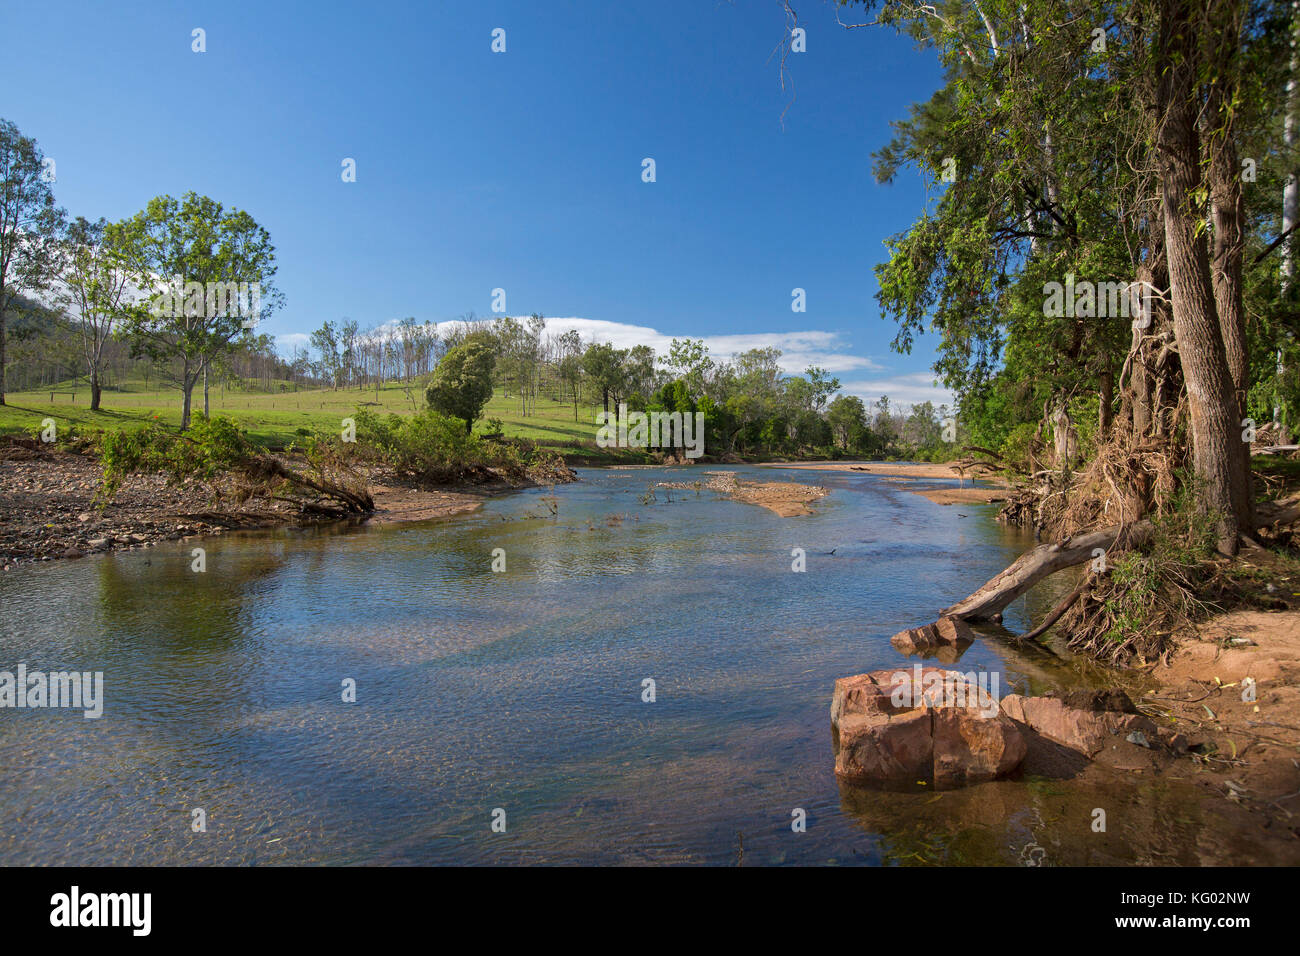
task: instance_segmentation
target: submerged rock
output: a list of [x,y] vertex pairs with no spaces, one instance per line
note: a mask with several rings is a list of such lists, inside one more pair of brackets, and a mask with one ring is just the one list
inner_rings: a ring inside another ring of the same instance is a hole
[[975,634],[966,622],[956,617],[943,617],[934,623],[906,630],[894,635],[891,639],[893,646],[901,652],[908,655],[919,654],[927,657],[934,652],[960,648],[974,641]]
[[850,783],[889,787],[909,787],[922,783],[944,790],[1002,777],[1018,769],[1027,749],[1019,728],[1001,712],[995,699],[962,672],[916,666],[912,669],[884,670],[837,680],[831,708],[836,775]]

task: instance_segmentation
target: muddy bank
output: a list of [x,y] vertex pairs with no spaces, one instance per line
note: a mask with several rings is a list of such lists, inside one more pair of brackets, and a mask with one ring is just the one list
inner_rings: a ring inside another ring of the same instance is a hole
[[710,490],[734,500],[764,507],[782,517],[794,517],[814,513],[810,504],[830,493],[825,487],[792,482],[757,482],[740,479],[735,472],[723,471],[710,471],[704,473],[706,477],[696,482],[660,482],[657,487],[672,488],[684,490]]
[[[134,474],[127,477],[112,501],[100,510],[95,499],[102,473],[98,458],[62,450],[33,449],[14,444],[0,448],[0,568],[7,570],[22,562],[82,557],[93,553],[149,548],[163,541],[242,530],[309,523],[292,504],[259,497],[244,506],[215,502],[210,490],[195,480],[170,485],[162,474]],[[376,511],[365,519],[383,524],[434,519],[475,511],[491,496],[529,486],[500,480],[476,485],[422,488],[383,469],[370,469],[366,473]]]

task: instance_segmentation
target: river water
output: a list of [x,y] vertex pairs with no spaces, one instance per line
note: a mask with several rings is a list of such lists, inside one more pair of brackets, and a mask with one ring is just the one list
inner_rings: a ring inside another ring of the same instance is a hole
[[[834,778],[828,708],[835,678],[910,663],[888,644],[893,632],[934,619],[940,608],[975,589],[1033,542],[992,520],[989,506],[938,506],[879,476],[762,469],[761,477],[820,482],[833,489],[810,517],[786,518],[703,491],[645,492],[655,480],[681,480],[681,470],[583,470],[581,483],[496,498],[474,515],[418,524],[279,531],[170,543],[152,549],[23,567],[0,576],[0,669],[104,671],[105,701],[101,719],[66,710],[0,710],[0,864],[502,864],[525,863],[883,864],[904,863],[1056,864],[1232,862],[1241,834],[1205,843],[1206,808],[1178,785],[1127,781],[1104,792],[1112,823],[1107,834],[1090,829],[1099,792],[1066,781],[1017,779],[941,794],[882,794],[841,787]],[[1002,694],[1091,679],[1082,667],[1018,652],[992,635],[973,644],[956,667],[998,674]],[[1041,614],[1048,595],[1007,613],[1013,630]],[[191,548],[206,549],[206,572],[193,572]],[[794,548],[806,551],[806,572],[792,572]],[[504,551],[505,571],[493,572],[494,548]],[[342,699],[348,681],[355,681],[356,703]]]

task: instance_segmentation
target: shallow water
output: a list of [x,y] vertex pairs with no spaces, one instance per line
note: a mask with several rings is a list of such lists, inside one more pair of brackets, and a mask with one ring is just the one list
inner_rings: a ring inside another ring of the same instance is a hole
[[[1008,781],[945,794],[876,794],[841,788],[834,779],[828,709],[835,677],[909,663],[889,645],[890,634],[935,618],[940,607],[972,591],[1033,542],[992,521],[989,505],[937,506],[878,476],[761,469],[764,477],[820,482],[834,489],[812,516],[785,520],[761,508],[679,490],[641,502],[650,482],[681,479],[681,471],[581,471],[583,482],[547,491],[529,491],[491,501],[475,515],[418,524],[237,535],[23,568],[0,576],[0,669],[104,671],[106,705],[98,721],[67,710],[0,710],[0,864],[430,863],[1008,863],[1233,862],[1215,840],[1206,845],[1204,807],[1176,784],[1124,783],[1105,792],[1115,824],[1103,835],[1089,829],[1098,791],[1070,781]],[[1076,667],[1015,651],[992,636],[972,644],[957,667],[997,673],[1002,693],[1088,679]],[[206,573],[190,571],[192,547],[206,548]],[[1007,613],[1008,627],[1022,629],[1026,611],[1021,601]],[[792,573],[792,548],[806,549],[807,573]],[[341,683],[356,681],[357,703],[343,703]],[[207,832],[190,828],[195,807],[206,811]],[[505,549],[506,572],[491,571],[494,548]],[[790,828],[795,809],[807,813],[806,833]],[[490,829],[496,807],[505,811],[505,833]],[[656,702],[641,700],[646,678],[655,681]],[[1039,617],[1050,593],[1027,611]]]

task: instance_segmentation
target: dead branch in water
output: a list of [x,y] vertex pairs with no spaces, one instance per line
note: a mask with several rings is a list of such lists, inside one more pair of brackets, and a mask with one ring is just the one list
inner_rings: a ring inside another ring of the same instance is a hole
[[1096,556],[1094,551],[1108,552],[1119,540],[1122,548],[1139,546],[1150,538],[1154,528],[1148,520],[1132,525],[1119,525],[1066,539],[1059,542],[1040,546],[1027,552],[970,596],[944,610],[942,614],[975,621],[991,619],[1044,578],[1063,569],[1075,566]]

